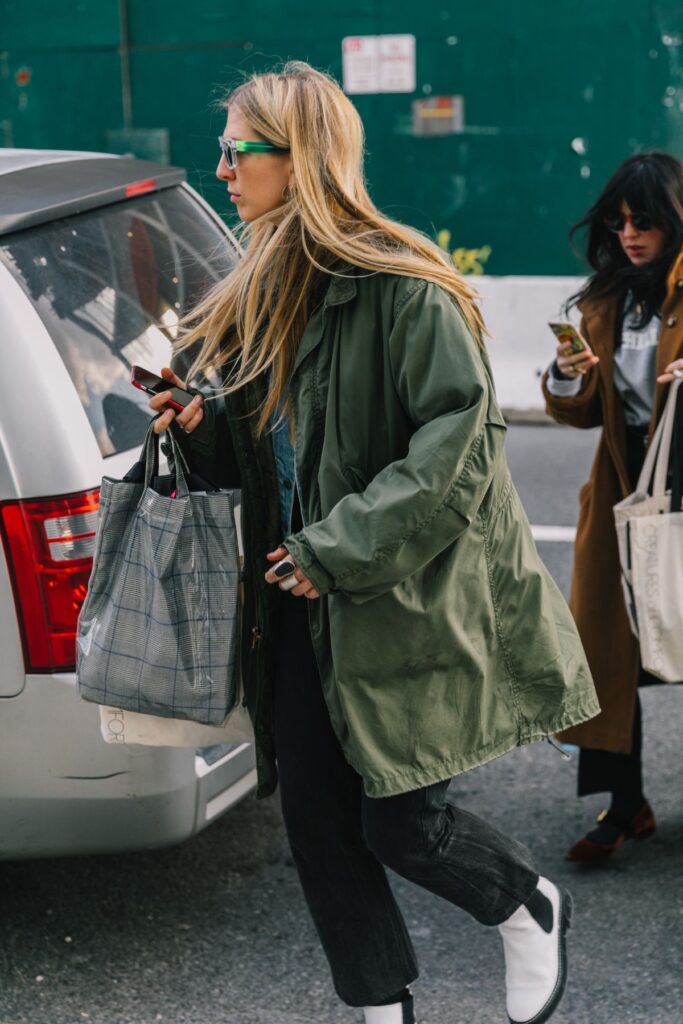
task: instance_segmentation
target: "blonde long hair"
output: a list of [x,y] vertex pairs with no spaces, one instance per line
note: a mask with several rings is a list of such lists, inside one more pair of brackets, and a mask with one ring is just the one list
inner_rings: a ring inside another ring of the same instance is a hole
[[220,393],[229,394],[269,370],[269,390],[259,413],[257,429],[262,432],[274,412],[281,412],[301,335],[322,288],[323,275],[340,275],[333,267],[341,260],[361,270],[419,277],[435,283],[452,295],[476,339],[481,340],[484,329],[474,289],[457,273],[448,256],[426,237],[382,215],[372,203],[365,185],[363,169],[364,132],[359,114],[336,83],[328,76],[303,62],[288,62],[279,73],[256,74],[234,90],[221,105],[237,109],[256,133],[274,145],[290,149],[294,187],[279,209],[244,226],[245,253],[229,276],[215,286],[189,315],[175,347],[177,351],[200,345],[189,374],[231,366]]

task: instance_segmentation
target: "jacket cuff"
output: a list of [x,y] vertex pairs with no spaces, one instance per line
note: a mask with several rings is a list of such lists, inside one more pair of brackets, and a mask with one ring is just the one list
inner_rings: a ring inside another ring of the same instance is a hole
[[305,536],[305,531],[301,531],[288,537],[283,541],[283,545],[288,551],[315,588],[321,595],[336,591],[333,578],[317,559]]
[[[551,390],[549,384],[551,377],[549,368],[543,374],[541,381],[542,392],[547,403],[551,405],[555,403],[558,408],[580,408],[589,401],[597,387],[597,374],[592,369],[580,379],[580,388],[577,394],[566,396],[559,396]],[[564,383],[560,381],[556,383]]]
[[562,398],[574,397],[580,394],[584,381],[580,376],[572,378],[561,373],[556,363],[553,363],[549,369],[547,376],[545,378],[545,384],[549,393],[555,397]]

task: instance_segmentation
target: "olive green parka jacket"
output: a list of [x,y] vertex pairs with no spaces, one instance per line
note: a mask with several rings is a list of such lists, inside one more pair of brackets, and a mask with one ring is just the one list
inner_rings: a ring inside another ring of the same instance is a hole
[[485,351],[475,342],[454,300],[439,287],[420,279],[380,273],[361,276],[349,268],[348,276],[334,278],[302,337],[290,386],[296,441],[296,478],[305,526],[294,536],[280,537],[277,483],[270,437],[255,438],[249,413],[260,399],[254,384],[226,398],[206,403],[206,421],[182,442],[199,471],[219,483],[242,486],[247,580],[244,668],[248,703],[255,726],[261,796],[275,786],[269,695],[277,603],[264,580],[266,552],[283,542],[323,597],[308,604],[311,634],[331,721],[348,761],[362,777],[369,797],[388,797],[445,779],[596,715],[599,707],[580,641],[564,600],[538,555],[504,455],[505,424],[497,405]]

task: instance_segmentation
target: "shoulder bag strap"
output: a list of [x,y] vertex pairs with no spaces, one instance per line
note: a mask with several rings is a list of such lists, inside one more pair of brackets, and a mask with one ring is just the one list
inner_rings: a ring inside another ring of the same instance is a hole
[[[681,512],[683,505],[683,387],[678,386],[675,409],[671,455],[671,478],[672,482],[671,497],[671,512]],[[680,386],[682,381],[677,381]]]
[[665,495],[671,449],[671,445],[676,409],[677,398],[682,380],[675,379],[670,386],[666,403],[658,429],[661,427],[661,439],[657,453],[652,494],[657,497]]

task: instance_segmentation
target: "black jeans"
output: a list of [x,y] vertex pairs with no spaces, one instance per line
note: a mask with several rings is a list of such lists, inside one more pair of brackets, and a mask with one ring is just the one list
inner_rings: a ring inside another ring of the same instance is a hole
[[414,950],[403,919],[387,880],[384,865],[468,912],[485,925],[496,925],[507,919],[533,893],[539,877],[526,847],[504,836],[478,818],[453,806],[447,799],[448,780],[391,798],[371,799],[364,794],[361,777],[348,765],[333,731],[323,696],[308,625],[307,600],[283,594],[282,625],[273,702],[274,729],[283,814],[291,849],[311,914],[330,965],[335,987],[341,999],[351,1006],[376,1005],[414,980],[418,972]]

